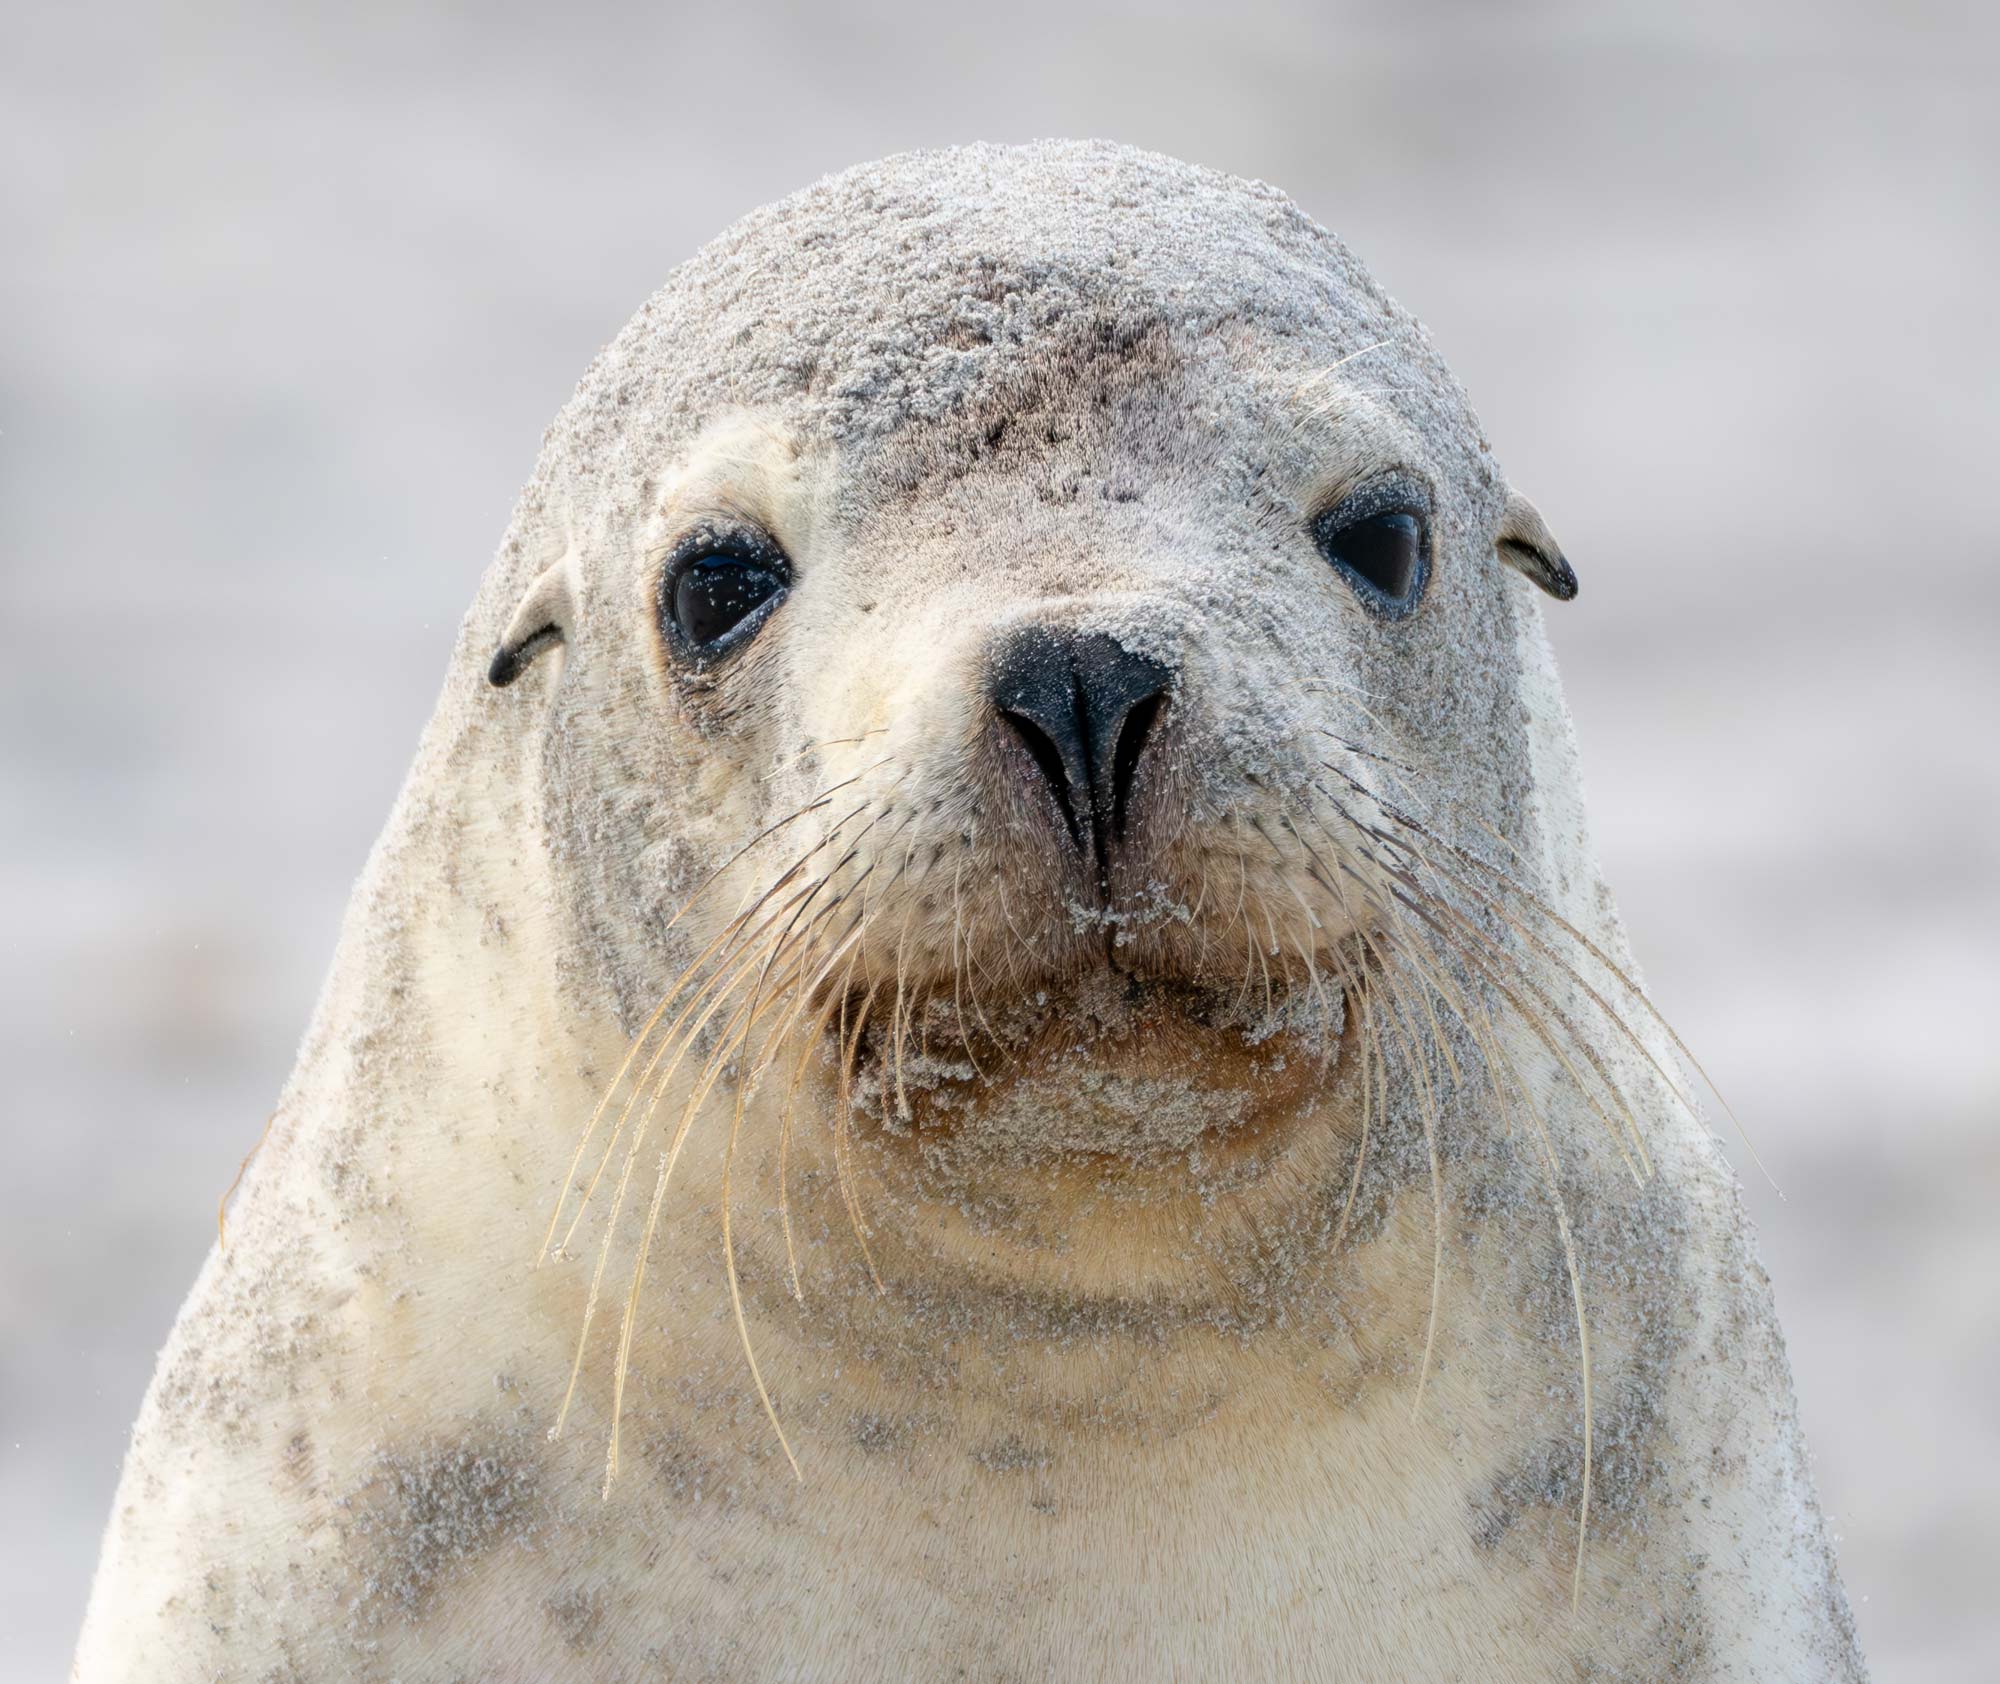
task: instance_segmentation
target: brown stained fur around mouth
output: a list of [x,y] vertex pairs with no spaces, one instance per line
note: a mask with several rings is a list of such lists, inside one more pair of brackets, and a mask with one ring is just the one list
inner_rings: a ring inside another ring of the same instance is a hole
[[[949,990],[933,991],[907,1013],[917,1028],[878,1023],[864,1034],[855,1053],[852,1079],[857,1116],[886,1146],[901,1140],[918,1150],[990,1151],[1026,1166],[1038,1160],[1084,1163],[1111,1173],[1158,1168],[1198,1149],[1208,1153],[1251,1152],[1325,1093],[1343,1053],[1339,990],[1286,1002],[1298,1009],[1259,1016],[1239,1011],[1234,990],[1132,976],[1106,969],[1042,987],[969,1025],[962,1041]],[[1000,1135],[989,1119],[1020,1110],[1059,1110],[1067,1100],[1075,1111],[1070,1125]]]

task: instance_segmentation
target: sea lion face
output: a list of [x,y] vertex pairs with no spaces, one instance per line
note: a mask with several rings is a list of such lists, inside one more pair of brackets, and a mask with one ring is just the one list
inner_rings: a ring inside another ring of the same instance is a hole
[[[1504,835],[1515,825],[1519,590],[1501,559],[1562,564],[1499,480],[1457,387],[1416,330],[1328,238],[1264,190],[1171,166],[1218,235],[1186,253],[1092,148],[988,159],[979,210],[953,214],[957,154],[898,196],[849,186],[815,216],[775,214],[725,248],[772,308],[808,273],[815,305],[787,373],[688,304],[714,276],[682,280],[607,353],[594,383],[627,394],[568,435],[565,573],[577,577],[544,766],[555,847],[569,856],[573,904],[636,1031],[659,1003],[710,986],[687,1031],[747,1050],[815,1035],[833,1046],[830,1079],[880,1122],[1037,1111],[1051,1126],[1018,1132],[1027,1149],[1142,1155],[1160,1136],[1120,1122],[1158,1108],[1157,1084],[1190,1081],[1236,1096],[1282,1091],[1252,1111],[1308,1102],[1246,1051],[1277,1040],[1326,1066],[1372,933],[1402,915],[1383,813],[1445,795]],[[1044,204],[1052,178],[1114,239],[1094,260]],[[917,221],[929,230],[895,277],[870,275],[883,233]],[[862,231],[830,253],[814,232],[845,216]]]

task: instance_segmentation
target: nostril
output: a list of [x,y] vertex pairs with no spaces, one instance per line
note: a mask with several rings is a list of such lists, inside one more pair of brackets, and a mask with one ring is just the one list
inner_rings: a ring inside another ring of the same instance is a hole
[[1112,848],[1141,816],[1135,800],[1138,777],[1149,743],[1172,697],[1173,670],[1158,660],[1129,649],[1111,635],[1032,626],[1013,632],[994,650],[985,683],[993,711],[1026,751],[1048,787],[1078,853],[1095,855],[1100,879],[1110,877]]
[[1026,714],[1002,708],[999,715],[1015,732],[1035,762],[1056,801],[1073,842],[1080,847],[1083,841],[1079,819],[1070,791],[1069,774],[1059,747],[1045,730]]
[[1130,797],[1136,778],[1138,766],[1153,727],[1164,705],[1166,692],[1160,691],[1139,701],[1127,714],[1119,731],[1113,762],[1113,829],[1121,838],[1125,831]]

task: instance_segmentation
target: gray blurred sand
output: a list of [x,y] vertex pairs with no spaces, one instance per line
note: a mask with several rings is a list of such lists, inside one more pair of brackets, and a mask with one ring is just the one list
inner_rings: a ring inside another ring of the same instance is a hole
[[959,14],[903,1],[841,8],[287,8],[49,8],[12,19],[0,84],[0,544],[8,627],[0,673],[0,1045],[9,1201],[0,1250],[0,1679],[62,1676],[129,1421],[173,1312],[213,1235],[214,1202],[268,1114],[331,948],[343,898],[403,772],[463,611],[547,421],[590,356],[675,262],[735,215],[835,167],[917,144],[1100,133],[1277,182],[1349,241],[1433,330],[1473,393],[1500,455],[1578,561],[1583,597],[1550,617],[1581,733],[1602,853],[1654,993],[1724,1084],[1788,1197],[1751,1187],[1862,1635],[1882,1680],[1985,1681],[2000,1662],[2000,1608],[1989,1587],[2000,1495],[2000,971],[1991,952],[2000,923],[2000,587],[1989,507],[2000,451],[1995,13],[1906,6],[1104,6],[1032,3]]

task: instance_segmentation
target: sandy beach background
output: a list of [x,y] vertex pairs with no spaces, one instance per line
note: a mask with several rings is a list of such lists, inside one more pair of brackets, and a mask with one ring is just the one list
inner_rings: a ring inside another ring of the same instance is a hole
[[406,765],[463,610],[549,418],[588,359],[672,265],[735,215],[837,166],[917,144],[1103,134],[1277,182],[1348,241],[1430,326],[1470,388],[1509,474],[1537,500],[1580,569],[1583,597],[1551,619],[1581,734],[1602,852],[1654,992],[1731,1094],[1787,1195],[1752,1189],[1860,1631],[1881,1680],[1976,1684],[2000,1667],[2000,1338],[2000,753],[2000,581],[1992,506],[2000,476],[2000,108],[1995,10],[1913,4],[1105,4],[396,7],[317,2],[284,8],[218,4],[17,9],[0,62],[0,898],[0,1633],[0,1680],[63,1677],[129,1421],[178,1301],[214,1235],[214,1200],[257,1135],[291,1059],[352,881]]

